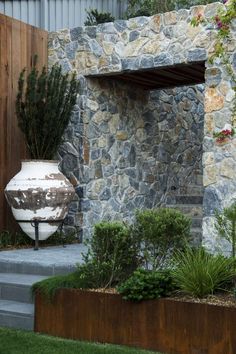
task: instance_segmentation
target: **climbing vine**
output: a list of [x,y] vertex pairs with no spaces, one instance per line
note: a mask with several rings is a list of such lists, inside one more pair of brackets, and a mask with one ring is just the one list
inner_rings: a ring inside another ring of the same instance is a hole
[[[220,59],[222,64],[224,65],[232,83],[232,87],[235,93],[233,103],[232,122],[235,123],[236,119],[236,74],[230,56],[228,52],[228,45],[232,39],[231,29],[233,20],[236,19],[236,0],[223,0],[224,8],[219,8],[217,13],[211,20],[206,20],[202,14],[200,14],[192,19],[191,23],[194,27],[200,24],[204,24],[206,25],[210,23],[217,31],[215,44],[213,54],[210,56],[209,61],[212,65],[217,59]],[[223,142],[227,138],[234,135],[234,129],[225,129],[223,128],[222,132],[214,133],[214,136],[217,140],[217,142]]]

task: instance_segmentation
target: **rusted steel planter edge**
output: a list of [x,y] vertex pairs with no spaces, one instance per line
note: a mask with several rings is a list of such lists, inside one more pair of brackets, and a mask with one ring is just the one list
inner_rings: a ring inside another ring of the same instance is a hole
[[167,298],[163,299],[144,301],[140,303],[133,303],[122,299],[120,295],[100,292],[69,289],[60,289],[52,303],[47,302],[40,293],[36,294],[35,303],[35,331],[62,337],[97,342],[124,345],[156,350],[166,353],[175,354],[236,354],[236,338],[235,334],[236,322],[236,307],[231,307],[181,301]]

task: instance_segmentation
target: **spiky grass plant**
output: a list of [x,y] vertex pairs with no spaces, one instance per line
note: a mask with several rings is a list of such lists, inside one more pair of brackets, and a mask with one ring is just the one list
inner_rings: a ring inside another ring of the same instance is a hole
[[63,134],[69,122],[73,108],[76,102],[79,84],[74,74],[70,80],[69,74],[63,75],[61,66],[54,65],[49,72],[44,66],[40,74],[36,67],[36,62],[25,80],[25,68],[21,73],[18,82],[18,92],[16,102],[16,113],[18,120],[18,124],[25,137],[28,150],[32,159],[53,159],[62,141]]
[[183,252],[176,252],[174,259],[175,266],[172,271],[172,275],[177,287],[184,293],[195,297],[200,298],[213,294],[217,291],[226,289],[229,285],[233,283],[233,279],[235,276],[235,269],[234,264],[235,260],[232,258],[226,258],[221,255],[213,255],[206,252],[203,248],[195,249],[188,248]]

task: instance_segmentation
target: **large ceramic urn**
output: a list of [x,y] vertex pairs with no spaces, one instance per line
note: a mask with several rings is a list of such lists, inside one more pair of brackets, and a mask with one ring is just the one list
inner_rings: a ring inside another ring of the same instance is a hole
[[39,240],[45,240],[56,231],[61,222],[65,217],[68,211],[68,205],[73,198],[75,192],[73,187],[69,181],[59,170],[57,161],[45,160],[26,160],[22,162],[21,171],[15,176],[11,180],[5,188],[5,195],[15,218],[24,232],[33,239],[35,239],[35,227],[34,220],[39,221]]

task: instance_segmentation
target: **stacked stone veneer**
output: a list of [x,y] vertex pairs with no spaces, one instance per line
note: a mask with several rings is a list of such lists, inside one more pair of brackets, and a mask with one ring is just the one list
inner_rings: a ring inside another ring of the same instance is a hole
[[[236,187],[235,178],[236,162],[235,143],[234,139],[223,146],[218,146],[213,139],[213,131],[222,127],[231,121],[233,94],[231,83],[224,68],[219,63],[212,65],[206,61],[206,81],[205,90],[201,87],[175,89],[149,93],[128,84],[122,84],[111,80],[107,75],[121,72],[142,70],[207,60],[213,49],[215,34],[214,28],[200,26],[194,29],[190,24],[191,18],[202,12],[208,19],[214,15],[219,4],[208,5],[149,17],[144,17],[89,27],[77,28],[50,34],[49,55],[49,65],[59,61],[65,72],[76,71],[81,82],[81,93],[65,138],[67,142],[61,147],[62,165],[64,170],[71,171],[81,180],[80,200],[72,205],[68,223],[79,223],[83,226],[84,234],[88,236],[91,226],[103,217],[112,218],[128,218],[134,208],[155,206],[161,204],[178,193],[184,193],[186,186],[191,185],[198,195],[200,192],[199,179],[201,179],[201,153],[203,166],[204,201],[203,244],[214,251],[220,243],[213,228],[214,209],[224,207],[236,199]],[[236,63],[235,48],[235,32],[233,40],[229,42],[228,47],[232,62]],[[201,151],[202,131],[204,131],[203,144],[203,155]],[[204,94],[205,107],[201,107]]]

